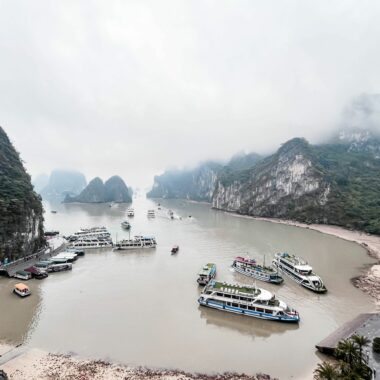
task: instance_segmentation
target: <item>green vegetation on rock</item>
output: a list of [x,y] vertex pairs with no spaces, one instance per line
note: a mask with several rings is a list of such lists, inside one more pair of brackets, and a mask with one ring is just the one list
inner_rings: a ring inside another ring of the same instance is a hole
[[0,126],[0,261],[7,257],[10,261],[31,253],[42,247],[45,244],[43,226],[43,210],[40,197],[34,192],[30,176],[26,173],[19,155],[14,148],[4,130]]

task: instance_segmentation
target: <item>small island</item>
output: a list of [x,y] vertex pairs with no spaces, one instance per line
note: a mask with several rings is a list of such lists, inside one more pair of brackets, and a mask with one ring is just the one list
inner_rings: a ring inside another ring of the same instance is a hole
[[128,203],[132,202],[131,191],[127,186],[121,177],[116,175],[109,178],[105,183],[98,177],[92,179],[87,186],[83,189],[79,195],[73,197],[68,194],[64,200],[64,203],[104,203],[108,202],[123,203]]

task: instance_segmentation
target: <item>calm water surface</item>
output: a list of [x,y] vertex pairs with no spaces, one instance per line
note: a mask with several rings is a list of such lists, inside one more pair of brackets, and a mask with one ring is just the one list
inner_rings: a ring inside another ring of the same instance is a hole
[[[128,364],[176,368],[191,371],[207,372],[234,371],[250,373],[263,372],[285,379],[306,377],[319,359],[313,346],[342,323],[361,312],[372,311],[374,307],[369,298],[351,285],[350,279],[358,274],[363,266],[373,262],[361,246],[314,231],[249,219],[210,209],[209,205],[177,201],[161,201],[162,211],[157,209],[157,202],[139,198],[134,200],[135,216],[132,220],[132,234],[151,234],[156,236],[159,246],[153,250],[114,252],[110,249],[90,251],[75,263],[72,271],[53,274],[43,281],[29,280],[34,295],[23,301],[10,293],[15,280],[0,279],[0,339],[14,341],[25,340],[28,345],[52,351],[76,353],[83,356],[109,359]],[[328,295],[317,295],[300,287],[286,278],[282,287],[256,281],[258,285],[270,290],[300,312],[302,322],[297,326],[250,318],[199,307],[197,301],[200,291],[196,282],[196,274],[205,262],[217,263],[217,280],[254,284],[253,280],[233,272],[229,268],[235,256],[247,253],[260,261],[265,259],[268,264],[277,251],[286,251],[300,255],[310,262],[329,288]],[[128,205],[85,205],[75,204],[46,206],[46,229],[57,229],[63,234],[70,234],[82,227],[101,225],[108,226],[115,240],[129,236],[120,227]],[[145,213],[150,207],[157,210],[157,218],[148,220]],[[169,251],[174,243],[180,246],[179,254],[172,256]],[[173,209],[178,218],[171,221],[167,215],[167,208]],[[57,214],[50,213],[51,208],[58,210]]]

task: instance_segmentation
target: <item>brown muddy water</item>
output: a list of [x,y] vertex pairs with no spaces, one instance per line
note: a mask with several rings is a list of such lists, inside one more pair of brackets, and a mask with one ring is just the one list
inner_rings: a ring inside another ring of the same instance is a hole
[[[361,269],[373,261],[359,245],[310,230],[245,218],[210,209],[209,205],[178,201],[161,201],[162,210],[157,210],[157,202],[139,198],[134,200],[135,216],[131,221],[133,234],[155,235],[158,243],[157,249],[115,252],[110,249],[90,251],[75,263],[72,271],[52,274],[46,280],[29,280],[33,295],[26,299],[20,299],[11,293],[15,280],[0,277],[0,340],[18,343],[23,341],[27,346],[63,353],[71,352],[86,357],[99,358],[134,365],[175,368],[187,371],[208,372],[236,371],[250,374],[262,372],[284,379],[303,379],[309,376],[319,360],[314,345],[344,322],[361,312],[374,311],[374,306],[370,299],[350,283],[350,279],[359,274]],[[199,307],[197,301],[200,291],[196,281],[197,273],[204,263],[213,262],[217,263],[217,280],[254,284],[253,280],[231,271],[230,266],[235,256],[248,253],[259,261],[265,259],[268,264],[275,253],[280,251],[294,253],[306,259],[323,279],[330,292],[325,295],[317,295],[303,288],[286,278],[283,285],[275,286],[257,281],[257,285],[272,291],[300,313],[301,322],[298,326],[251,318]],[[57,229],[63,234],[72,233],[81,227],[105,225],[118,240],[129,235],[119,227],[129,205],[54,205],[46,204],[46,229]],[[148,219],[146,213],[148,208],[156,208],[156,219]],[[180,245],[180,253],[172,256],[169,251],[174,244]],[[179,217],[172,221],[166,213],[169,208]],[[52,206],[58,214],[49,213]]]

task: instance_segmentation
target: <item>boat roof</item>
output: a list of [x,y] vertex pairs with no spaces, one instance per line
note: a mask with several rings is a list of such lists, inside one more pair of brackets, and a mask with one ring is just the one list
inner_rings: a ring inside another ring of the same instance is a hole
[[306,265],[306,264],[304,265],[295,265],[295,268],[299,270],[306,271],[312,271],[312,267],[310,265]]
[[285,253],[280,253],[276,255],[279,256],[282,258],[291,262],[295,265],[299,265],[303,266],[304,265],[308,265],[306,261],[299,257],[293,254],[294,255],[287,254],[289,253],[283,252]]
[[247,285],[232,284],[221,282],[214,281],[209,284],[215,289],[219,289],[229,293],[240,294],[247,294],[252,296],[256,296],[260,294],[261,293],[261,289]]
[[24,274],[28,275],[31,273],[24,271],[26,270],[19,270],[15,272],[19,274]]
[[256,260],[255,259],[240,257],[242,256],[239,256],[235,257],[235,260],[240,262],[249,263],[256,263]]
[[208,263],[204,266],[203,266],[199,273],[199,275],[208,275],[212,269],[213,267],[214,269],[215,265],[214,263]]
[[28,286],[23,283],[19,283],[15,284],[14,288],[15,286],[15,290],[16,289],[20,291],[29,290]]

